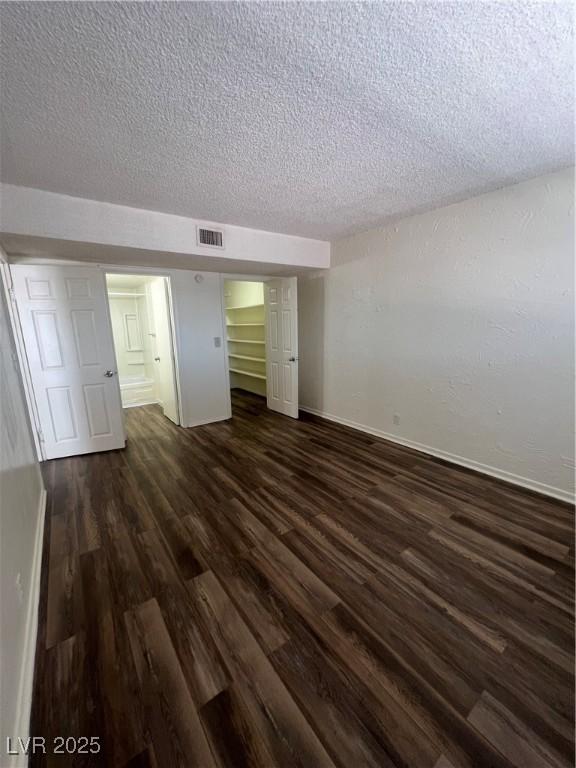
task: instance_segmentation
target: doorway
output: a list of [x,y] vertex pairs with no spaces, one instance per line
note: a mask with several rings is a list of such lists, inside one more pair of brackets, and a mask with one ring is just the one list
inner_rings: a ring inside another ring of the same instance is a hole
[[223,284],[228,364],[231,391],[240,390],[265,398],[268,409],[298,419],[298,332],[297,309],[297,278],[273,278],[257,281],[237,278],[224,280]]
[[228,363],[230,378],[230,386],[231,390],[240,389],[266,398],[266,348],[265,333],[264,288],[263,282],[235,280],[224,280],[224,294],[228,351]]
[[162,276],[130,274],[106,273],[106,282],[122,407],[130,408],[159,403],[165,416],[176,424],[180,424],[170,301],[169,278]]

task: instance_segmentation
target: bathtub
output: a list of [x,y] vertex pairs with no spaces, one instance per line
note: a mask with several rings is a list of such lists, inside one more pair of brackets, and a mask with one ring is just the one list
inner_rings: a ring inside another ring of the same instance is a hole
[[122,406],[125,408],[139,406],[158,402],[155,392],[155,384],[154,379],[143,376],[121,376],[119,381],[121,393]]

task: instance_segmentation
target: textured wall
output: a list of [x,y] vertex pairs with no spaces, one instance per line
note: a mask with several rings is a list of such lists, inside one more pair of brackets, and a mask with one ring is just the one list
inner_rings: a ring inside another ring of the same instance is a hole
[[35,646],[35,632],[41,550],[41,535],[40,504],[43,485],[33,445],[7,314],[3,289],[0,284],[0,570],[0,765],[25,764],[25,760],[9,762],[5,754],[6,736],[27,737],[28,717],[31,698],[32,668]]
[[573,224],[573,170],[567,170],[509,187],[336,242],[332,251],[332,269],[299,281],[301,405],[387,433],[563,491],[569,491],[573,483],[573,324],[572,303],[574,235]]

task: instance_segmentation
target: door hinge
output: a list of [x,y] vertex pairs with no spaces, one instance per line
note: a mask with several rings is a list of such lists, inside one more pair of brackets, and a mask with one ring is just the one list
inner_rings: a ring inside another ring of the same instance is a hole
[[9,287],[8,290],[10,298],[13,303],[16,303],[17,301],[14,288],[13,287]]
[[37,430],[37,432],[38,438],[41,443],[44,443],[45,441],[44,437],[43,432],[39,427]]

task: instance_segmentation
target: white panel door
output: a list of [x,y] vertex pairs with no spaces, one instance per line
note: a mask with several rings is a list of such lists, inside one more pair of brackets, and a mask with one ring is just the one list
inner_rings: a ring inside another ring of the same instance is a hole
[[104,275],[98,268],[56,266],[12,265],[11,269],[17,305],[40,422],[43,455],[47,459],[121,448],[126,444],[113,342],[107,304]]
[[168,299],[168,287],[166,277],[157,277],[150,286],[150,293],[153,312],[153,323],[155,335],[155,362],[156,378],[161,406],[165,415],[176,424],[179,424],[178,408],[176,391],[175,368],[170,317]]
[[298,419],[298,333],[297,310],[297,278],[279,278],[267,281],[264,285],[266,327],[267,404],[270,409]]

